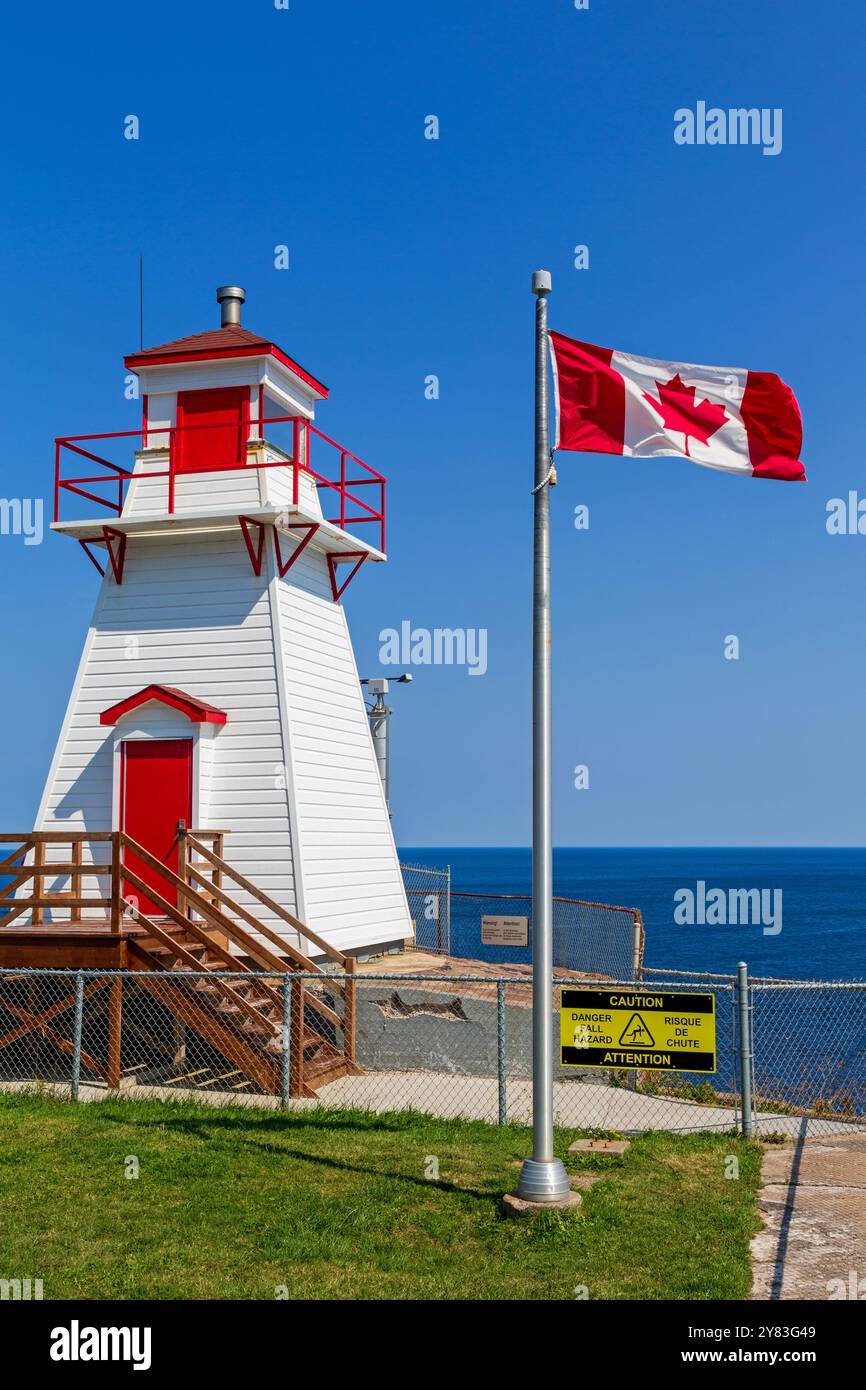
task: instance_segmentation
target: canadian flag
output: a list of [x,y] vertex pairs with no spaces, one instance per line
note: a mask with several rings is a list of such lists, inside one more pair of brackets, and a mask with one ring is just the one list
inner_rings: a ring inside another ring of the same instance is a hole
[[802,442],[802,423],[797,401],[791,390],[776,374],[656,360],[584,343],[551,331],[549,335],[553,367],[556,410],[556,447],[567,450],[618,454],[633,457],[680,455],[707,467],[747,476],[806,481],[799,455]]

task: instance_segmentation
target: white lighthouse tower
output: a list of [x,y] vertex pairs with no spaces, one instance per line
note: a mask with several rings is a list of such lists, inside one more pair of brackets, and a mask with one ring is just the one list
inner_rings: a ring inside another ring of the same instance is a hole
[[[222,853],[239,876],[347,956],[402,944],[413,930],[341,597],[355,574],[385,559],[385,479],[314,426],[314,411],[328,390],[273,342],[240,326],[241,288],[221,288],[221,327],[131,354],[124,362],[139,379],[143,406],[141,431],[58,440],[54,530],[77,539],[104,576],[41,803],[38,831],[123,831],[162,863],[177,867],[177,825],[224,834]],[[251,895],[238,895],[289,943],[293,929]],[[147,864],[137,865],[142,880],[152,882]]]

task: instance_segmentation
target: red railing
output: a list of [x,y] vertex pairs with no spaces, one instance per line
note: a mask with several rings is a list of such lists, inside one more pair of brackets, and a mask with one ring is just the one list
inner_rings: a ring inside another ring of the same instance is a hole
[[[237,423],[172,426],[145,423],[141,429],[88,435],[62,437],[55,440],[54,521],[61,521],[61,498],[67,492],[103,506],[118,516],[122,515],[126,485],[134,479],[167,478],[167,513],[175,514],[176,479],[199,473],[227,471],[222,465],[218,468],[179,466],[179,436],[195,430],[239,429]],[[252,428],[278,423],[292,426],[292,458],[255,463],[239,458],[237,469],[290,469],[292,473],[292,505],[298,507],[301,476],[312,479],[317,489],[336,494],[339,501],[338,513],[324,519],[343,528],[362,523],[372,523],[379,528],[379,549],[385,552],[385,500],[386,479],[354,454],[316,428],[304,416],[283,415],[252,422]],[[140,437],[143,447],[168,449],[168,468],[138,474],[82,446],[98,441],[122,440]],[[91,461],[110,472],[72,477],[61,477],[65,450]],[[339,464],[334,460],[335,478],[316,471],[311,464],[313,436],[339,455]],[[362,487],[378,489],[378,508],[350,491]],[[118,489],[115,496],[101,495],[90,490],[94,485]],[[149,439],[165,439],[169,444],[149,444]],[[362,476],[346,476],[358,470],[362,471]],[[251,434],[250,439],[259,444],[259,437]]]

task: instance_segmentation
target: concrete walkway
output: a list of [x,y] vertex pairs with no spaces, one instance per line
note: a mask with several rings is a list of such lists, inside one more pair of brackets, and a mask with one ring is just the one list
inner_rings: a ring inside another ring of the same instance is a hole
[[[413,1111],[441,1118],[465,1118],[497,1123],[499,1104],[497,1077],[469,1076],[444,1070],[380,1071],[344,1077],[322,1087],[315,1098],[290,1100],[288,1109],[309,1110],[319,1107],[366,1110],[376,1113]],[[633,1134],[655,1129],[680,1132],[732,1130],[739,1122],[734,1108],[723,1104],[702,1104],[669,1096],[645,1094],[603,1084],[572,1081],[554,1083],[554,1123],[564,1129],[601,1129]],[[120,1096],[127,1099],[150,1100],[182,1099],[210,1105],[241,1105],[273,1109],[281,1108],[279,1097],[241,1090],[226,1091],[164,1084],[141,1084],[129,1077],[122,1080],[119,1092],[109,1091],[103,1083],[82,1082],[78,1099],[90,1103]],[[759,1111],[755,1116],[755,1133],[788,1134],[800,1140],[815,1136],[854,1135],[866,1144],[865,1126],[823,1117],[811,1119]],[[532,1090],[529,1078],[509,1076],[506,1087],[507,1121],[529,1126],[532,1116]],[[41,1093],[68,1098],[71,1091],[68,1082],[41,1086]],[[0,1082],[0,1092],[24,1092],[32,1090],[30,1082]]]
[[[360,1108],[376,1111],[416,1110],[442,1118],[472,1118],[496,1122],[498,1111],[497,1079],[431,1071],[393,1072],[379,1071],[344,1077],[321,1088],[317,1102],[334,1108]],[[574,1129],[608,1129],[620,1132],[730,1130],[738,1121],[734,1108],[722,1104],[708,1105],[668,1096],[637,1093],[626,1088],[576,1082],[554,1082],[554,1119],[557,1126]],[[866,1140],[863,1127],[824,1118],[811,1119],[760,1112],[755,1116],[755,1133],[785,1133],[802,1137],[818,1133],[859,1133]],[[506,1092],[508,1121],[531,1124],[532,1092],[529,1078],[508,1078]]]
[[764,1157],[759,1208],[767,1227],[751,1242],[754,1267],[753,1299],[782,1300],[866,1298],[866,1134],[849,1132],[832,1136],[810,1137],[805,1132],[792,1143],[768,1148]]

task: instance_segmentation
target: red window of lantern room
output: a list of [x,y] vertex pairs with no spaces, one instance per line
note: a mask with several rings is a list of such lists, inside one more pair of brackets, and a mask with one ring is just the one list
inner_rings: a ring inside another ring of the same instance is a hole
[[208,471],[244,466],[247,439],[249,434],[250,396],[248,386],[178,392],[176,448],[176,467],[178,472]]

